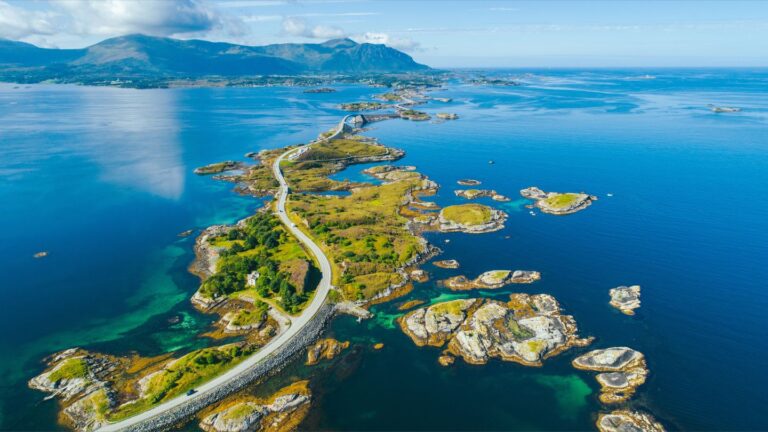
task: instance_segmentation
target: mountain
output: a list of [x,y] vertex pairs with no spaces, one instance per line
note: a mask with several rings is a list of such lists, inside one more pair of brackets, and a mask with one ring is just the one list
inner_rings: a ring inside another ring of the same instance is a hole
[[378,73],[423,71],[429,68],[416,62],[407,54],[383,45],[363,43],[359,44],[349,39],[337,39],[318,44],[280,44],[261,46],[251,46],[212,42],[201,40],[183,40],[142,35],[128,35],[108,39],[84,49],[48,49],[21,42],[0,39],[0,70],[57,76],[70,75],[86,78],[111,76],[126,77],[178,77],[276,75],[294,75],[320,73]]

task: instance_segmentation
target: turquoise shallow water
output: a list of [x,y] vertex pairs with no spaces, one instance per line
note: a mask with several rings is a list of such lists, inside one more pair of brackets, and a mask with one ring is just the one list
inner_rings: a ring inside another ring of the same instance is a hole
[[[768,71],[732,70],[597,71],[540,71],[525,78],[527,86],[498,88],[453,84],[436,94],[453,98],[453,102],[426,105],[426,112],[458,112],[460,120],[438,124],[391,121],[374,124],[369,134],[408,152],[401,164],[412,164],[443,186],[435,201],[444,205],[461,201],[453,195],[457,178],[478,178],[486,186],[516,199],[518,189],[533,185],[556,191],[587,191],[601,198],[586,211],[566,217],[530,216],[519,200],[507,203],[486,202],[510,213],[506,229],[486,235],[432,234],[427,238],[463,264],[460,272],[471,276],[496,267],[541,270],[542,282],[477,295],[503,296],[514,291],[552,293],[576,319],[583,334],[597,337],[594,347],[626,345],[645,352],[652,373],[631,404],[651,411],[672,429],[768,429],[759,409],[766,404],[764,364],[768,361],[765,282],[768,253],[768,97]],[[359,98],[372,89],[346,87],[338,93],[305,96],[299,89],[206,89],[145,91],[46,86],[17,89],[0,85],[0,126],[3,150],[0,160],[0,198],[4,204],[0,250],[6,308],[0,318],[2,428],[7,429],[49,429],[55,426],[55,404],[26,389],[23,381],[40,370],[39,357],[50,351],[78,344],[119,353],[134,349],[146,354],[190,348],[206,343],[193,336],[211,320],[189,309],[187,301],[197,281],[184,270],[191,259],[192,238],[177,239],[177,232],[245,217],[259,202],[230,193],[231,186],[192,175],[193,167],[224,159],[240,158],[244,152],[305,141],[333,125],[341,115],[333,104]],[[415,347],[392,323],[398,313],[393,305],[380,305],[375,319],[360,324],[346,317],[333,321],[332,334],[353,341],[354,347],[333,365],[314,372],[315,403],[306,428],[346,430],[433,429],[590,429],[599,407],[594,376],[569,367],[575,352],[568,352],[535,369],[497,361],[481,367],[458,364],[445,370],[435,363],[440,350]],[[623,284],[643,285],[643,305],[636,317],[623,316],[608,305],[608,288]],[[447,292],[430,282],[418,285],[408,298],[443,299]],[[707,104],[742,106],[742,113],[717,116],[706,109]],[[296,364],[275,379],[278,383],[313,372]],[[435,281],[459,273],[426,266]],[[354,167],[337,179],[366,180]],[[34,261],[32,253],[49,249],[50,257]],[[382,351],[369,349],[375,340],[386,343]],[[172,315],[184,318],[177,324],[167,323]],[[636,79],[647,72],[657,79]]]

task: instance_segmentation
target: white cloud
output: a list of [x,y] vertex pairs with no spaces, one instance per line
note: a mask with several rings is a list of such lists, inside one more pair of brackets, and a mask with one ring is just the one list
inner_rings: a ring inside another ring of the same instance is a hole
[[304,19],[296,17],[288,17],[283,20],[282,26],[282,30],[284,33],[289,35],[315,39],[328,39],[341,38],[347,36],[343,29],[333,26],[327,26],[323,25],[311,26]]
[[0,1],[0,37],[12,39],[20,39],[32,35],[51,35],[56,32],[56,28],[52,22],[56,17],[51,12],[29,11],[12,5],[4,1]]
[[412,52],[415,51],[420,51],[422,48],[419,43],[409,38],[392,36],[386,33],[367,32],[363,34],[351,36],[353,40],[363,43],[384,44],[390,47],[404,51]]

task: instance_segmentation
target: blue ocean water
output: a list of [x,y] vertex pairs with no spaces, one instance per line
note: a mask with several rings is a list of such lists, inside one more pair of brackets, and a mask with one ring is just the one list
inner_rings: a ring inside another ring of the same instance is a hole
[[[477,294],[502,297],[510,292],[551,293],[577,321],[582,334],[597,337],[592,347],[629,346],[645,353],[651,374],[630,405],[650,411],[672,429],[723,430],[768,428],[760,410],[767,402],[768,322],[765,316],[768,244],[768,70],[665,70],[603,70],[489,71],[523,78],[524,87],[488,87],[452,83],[433,95],[453,98],[451,103],[429,103],[425,112],[458,112],[460,120],[444,122],[389,121],[373,124],[369,134],[408,153],[400,163],[414,166],[443,186],[435,201],[443,205],[461,201],[453,195],[457,178],[476,178],[501,193],[516,199],[519,189],[534,185],[553,191],[585,191],[600,197],[588,210],[569,216],[530,215],[519,199],[508,203],[486,202],[510,213],[505,230],[484,235],[432,234],[427,238],[463,264],[460,272],[425,266],[436,280],[460,273],[472,276],[493,268],[541,270],[540,283]],[[245,217],[260,202],[231,193],[231,186],[191,174],[194,167],[216,161],[241,158],[244,152],[303,142],[335,124],[341,114],[334,105],[375,93],[376,89],[343,86],[338,93],[309,95],[292,88],[146,90],[0,85],[0,169],[2,294],[6,301],[0,320],[2,429],[52,429],[55,425],[55,403],[26,388],[24,382],[40,370],[42,355],[77,344],[118,353],[135,349],[145,354],[192,348],[206,342],[193,336],[211,321],[189,309],[187,300],[198,282],[185,271],[192,257],[192,238],[177,238],[177,232]],[[360,324],[348,318],[335,319],[330,332],[356,346],[327,372],[315,374],[315,405],[305,427],[312,429],[551,429],[591,429],[600,406],[593,374],[574,370],[569,363],[577,351],[564,353],[537,369],[496,361],[484,366],[456,365],[448,370],[437,365],[438,349],[417,348],[392,323],[398,313],[392,303],[375,307],[376,319]],[[624,316],[608,305],[608,288],[630,284],[643,285],[643,304],[635,317]],[[408,298],[445,299],[449,294],[433,282],[418,284]],[[738,114],[713,114],[707,104],[742,107]],[[335,178],[368,181],[357,166]],[[386,343],[382,351],[368,349],[375,340]],[[51,253],[38,261],[30,256],[43,249]],[[182,316],[180,324],[168,324],[170,316]],[[297,372],[289,367],[282,379]]]

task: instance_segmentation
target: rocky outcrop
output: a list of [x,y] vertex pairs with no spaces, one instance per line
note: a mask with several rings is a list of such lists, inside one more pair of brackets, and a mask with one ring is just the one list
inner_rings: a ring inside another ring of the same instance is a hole
[[617,410],[610,413],[601,413],[596,423],[597,427],[600,432],[664,432],[666,429],[649,414],[636,411],[626,410]]
[[[583,339],[578,337],[576,323],[572,316],[561,314],[559,305],[553,297],[545,294],[534,295],[522,294],[512,294],[508,303],[487,299],[464,299],[441,303],[413,311],[400,318],[399,323],[402,330],[419,346],[427,345],[441,347],[447,344],[447,350],[442,354],[461,357],[468,363],[483,364],[493,357],[532,366],[540,366],[544,360],[574,346],[584,346],[591,342],[591,338]],[[441,363],[449,362],[444,358]]]
[[437,115],[436,115],[439,119],[448,120],[454,120],[459,118],[458,114],[452,113],[437,113]]
[[454,291],[476,289],[497,289],[513,283],[531,283],[540,279],[540,273],[536,271],[518,270],[514,271],[506,270],[492,270],[483,273],[474,280],[470,280],[462,275],[450,278],[442,282],[443,285]]
[[635,315],[634,309],[641,307],[640,294],[641,288],[638,284],[631,286],[620,286],[609,290],[610,298],[610,305],[618,309],[626,315]]
[[211,164],[201,167],[195,169],[193,173],[200,175],[216,174],[241,168],[244,165],[239,162],[233,161],[225,161]]
[[435,262],[431,263],[437,267],[447,269],[458,269],[460,265],[458,261],[454,259],[448,259],[450,260],[433,261]]
[[411,271],[409,275],[411,279],[417,282],[423,283],[428,281],[429,279],[429,274],[425,271],[421,269],[415,269]]
[[340,313],[354,316],[361,319],[367,319],[372,317],[373,315],[371,312],[364,308],[351,301],[343,301],[335,304],[335,310]]
[[323,359],[330,360],[334,358],[342,351],[350,346],[350,341],[341,342],[332,338],[326,338],[318,341],[312,346],[309,347],[307,353],[307,358],[306,365],[314,365],[318,363]]
[[630,348],[624,347],[613,347],[615,348],[600,349],[589,352],[574,359],[572,365],[577,369],[603,372],[595,376],[601,387],[600,401],[607,404],[623,402],[630,398],[634,393],[637,387],[644,383],[648,372],[643,354]]
[[464,186],[476,186],[481,184],[481,182],[477,180],[473,179],[461,179],[457,181],[458,184]]
[[470,200],[476,199],[484,197],[488,197],[496,201],[503,202],[507,202],[511,199],[507,197],[498,193],[494,190],[484,189],[460,189],[454,191],[456,196],[464,198]]
[[67,419],[76,430],[92,430],[106,423],[105,415],[107,410],[115,405],[114,394],[108,383],[109,375],[119,366],[117,359],[108,356],[92,354],[78,348],[73,348],[56,354],[51,357],[48,370],[33,378],[28,383],[29,387],[38,390],[49,393],[51,397],[58,397],[65,406],[63,411]]
[[597,200],[596,196],[591,195],[584,193],[569,193],[545,192],[537,187],[533,186],[519,191],[522,197],[536,201],[535,206],[539,208],[542,212],[557,215],[562,215],[571,214],[582,210],[589,206],[592,202]]
[[262,430],[279,431],[293,430],[298,423],[305,417],[311,397],[306,380],[282,389],[268,400],[264,400],[248,397],[243,400],[229,404],[224,404],[223,407],[204,417],[199,426],[207,432],[241,432]]

